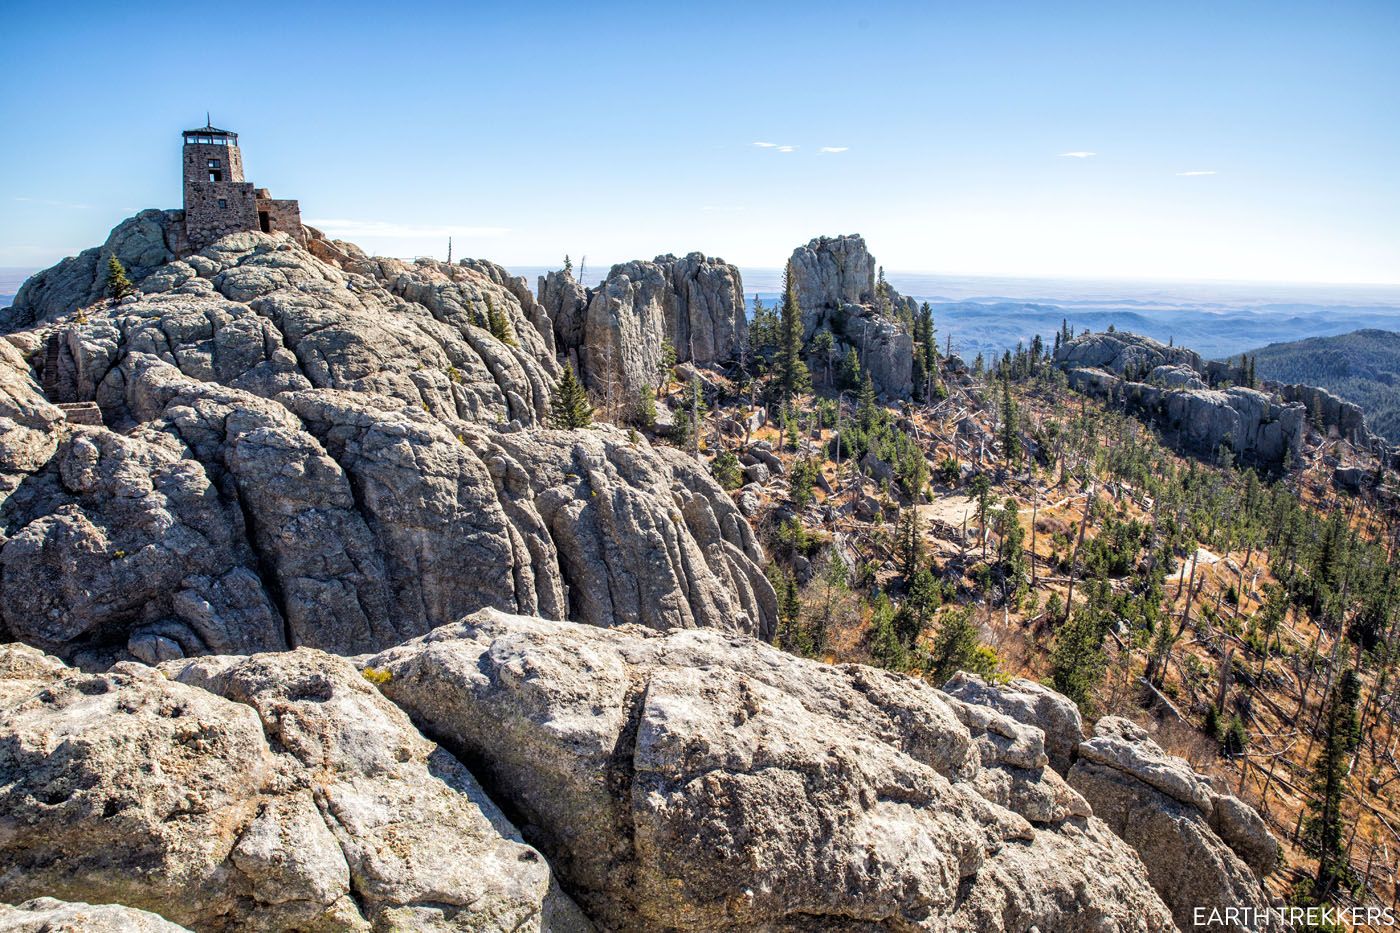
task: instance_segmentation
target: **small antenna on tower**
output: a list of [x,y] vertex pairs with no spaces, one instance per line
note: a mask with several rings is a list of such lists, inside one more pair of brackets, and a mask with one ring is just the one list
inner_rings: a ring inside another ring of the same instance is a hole
[[206,127],[212,127],[212,121],[211,116],[209,111],[206,111]]

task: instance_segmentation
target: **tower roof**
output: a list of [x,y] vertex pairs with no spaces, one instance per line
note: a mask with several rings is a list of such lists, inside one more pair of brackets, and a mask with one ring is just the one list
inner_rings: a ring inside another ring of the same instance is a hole
[[204,127],[182,131],[182,136],[194,136],[221,135],[236,139],[238,134],[234,132],[214,127],[208,124]]

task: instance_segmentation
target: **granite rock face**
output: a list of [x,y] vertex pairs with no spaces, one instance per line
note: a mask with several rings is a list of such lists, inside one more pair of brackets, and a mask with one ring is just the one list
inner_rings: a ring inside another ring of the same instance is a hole
[[792,657],[753,639],[700,629],[659,634],[636,628],[602,629],[483,611],[364,662],[387,675],[380,688],[428,733],[477,768],[481,781],[518,818],[525,837],[548,856],[563,885],[590,916],[608,929],[702,929],[1172,930],[1171,920],[1134,856],[1045,764],[1044,735],[989,708],[950,699],[919,681],[860,666],[833,667]]
[[1276,466],[1300,456],[1306,416],[1304,407],[1240,385],[1218,390],[1203,387],[1214,380],[1207,377],[1202,363],[1194,351],[1163,345],[1149,338],[1119,332],[1082,335],[1060,346],[1056,362],[1067,371],[1070,387],[1088,394],[1115,399],[1160,426],[1181,449],[1212,458],[1224,444],[1242,461],[1263,466]]
[[1309,418],[1318,417],[1317,426],[1325,433],[1335,432],[1338,436],[1361,448],[1385,450],[1389,446],[1385,439],[1373,434],[1368,427],[1364,412],[1360,407],[1337,397],[1323,388],[1301,384],[1269,384],[1284,400],[1302,405]]
[[1076,705],[1067,698],[1040,684],[1024,678],[1015,678],[1004,684],[992,685],[974,674],[959,671],[943,686],[946,693],[967,703],[989,707],[1006,715],[1015,721],[1035,728],[1043,732],[1045,748],[1050,765],[1059,773],[1066,774],[1070,767],[1075,750],[1084,737],[1082,718]]
[[[605,625],[634,621],[659,628],[699,625],[770,634],[776,604],[752,530],[701,464],[609,428],[557,433],[542,427],[557,372],[551,321],[522,283],[490,263],[381,260],[313,231],[306,249],[282,235],[236,234],[137,277],[138,296],[12,332],[0,345],[0,618],[12,635],[90,667],[132,657],[150,662],[209,653],[251,653],[305,645],[349,654],[382,649],[484,606]],[[106,427],[67,424],[53,397],[97,403]],[[492,309],[508,323],[507,339],[494,338],[486,324]],[[41,278],[59,308],[60,277]]]
[[0,898],[14,902],[45,896],[139,908],[198,930],[547,929],[551,918],[585,927],[575,907],[558,890],[540,853],[525,845],[461,764],[419,734],[347,661],[307,649],[285,653],[172,662],[161,670],[124,663],[103,674],[86,675],[25,645],[0,647],[0,812],[8,829],[0,843]]
[[157,914],[113,904],[95,905],[60,901],[49,897],[41,897],[14,906],[0,904],[0,933],[178,933],[187,929],[167,921]]
[[863,367],[869,371],[876,390],[889,398],[906,398],[912,390],[913,339],[899,319],[900,314],[911,318],[917,309],[913,299],[902,297],[891,286],[876,283],[876,262],[859,235],[816,238],[793,252],[788,264],[804,323],[804,339],[810,341],[819,330],[830,330],[843,344],[843,352],[856,349]]
[[655,387],[664,344],[669,341],[679,362],[708,363],[725,362],[737,356],[748,329],[741,275],[735,266],[700,253],[691,253],[682,258],[664,254],[649,262],[637,260],[613,266],[605,280],[596,289],[584,290],[566,270],[539,277],[539,303],[552,316],[558,347],[575,362],[588,387],[601,394],[616,393],[622,406],[632,404],[645,385]]
[[1166,754],[1139,726],[1127,720],[1110,716],[1098,721],[1094,736],[1078,747],[1078,758],[1069,773],[1069,783],[1091,805],[1093,812],[1138,852],[1147,868],[1148,878],[1171,910],[1178,926],[1190,930],[1195,908],[1256,907],[1261,915],[1270,902],[1259,880],[1275,868],[1280,848],[1255,811],[1233,796],[1218,793],[1182,760]]

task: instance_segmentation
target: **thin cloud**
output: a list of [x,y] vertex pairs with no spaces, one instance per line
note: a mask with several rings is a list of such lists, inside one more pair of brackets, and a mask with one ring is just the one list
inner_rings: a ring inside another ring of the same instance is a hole
[[785,145],[777,147],[777,151],[783,153],[790,153],[796,151],[797,147],[795,146]]
[[833,146],[820,147],[819,152],[822,153],[838,154],[848,151],[849,147],[841,146],[837,147]]
[[20,196],[12,199],[17,202],[32,203],[45,206],[69,209],[91,209],[91,205],[87,204]]
[[1194,170],[1192,171],[1178,172],[1176,176],[1183,177],[1206,176],[1216,175],[1218,173],[1213,170]]
[[761,141],[757,141],[752,144],[756,147],[767,149],[778,148],[778,144]]
[[306,220],[308,224],[336,237],[353,238],[419,238],[442,237],[483,238],[492,239],[507,236],[510,228],[485,226],[417,225],[377,221],[336,218]]
[[1060,158],[1065,158],[1086,159],[1096,156],[1097,152],[1087,151],[1069,151],[1058,154]]

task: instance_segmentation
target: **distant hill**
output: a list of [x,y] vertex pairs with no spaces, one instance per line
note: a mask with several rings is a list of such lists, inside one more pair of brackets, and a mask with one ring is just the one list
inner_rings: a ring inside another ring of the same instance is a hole
[[1400,442],[1400,333],[1375,329],[1364,329],[1337,336],[1316,337],[1285,343],[1274,343],[1255,351],[1258,375],[1265,379],[1289,383],[1305,383],[1319,386],[1362,407],[1371,430],[1393,442]]

